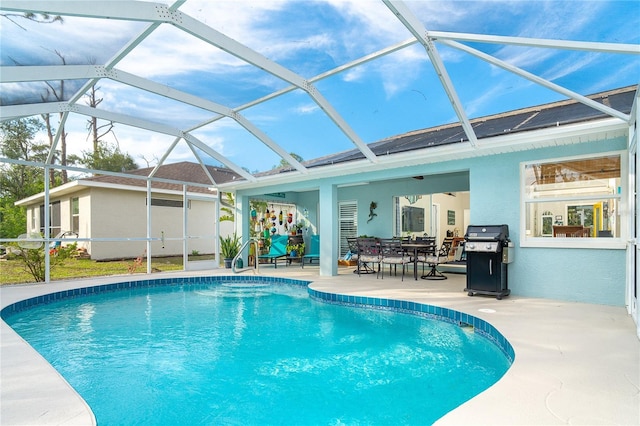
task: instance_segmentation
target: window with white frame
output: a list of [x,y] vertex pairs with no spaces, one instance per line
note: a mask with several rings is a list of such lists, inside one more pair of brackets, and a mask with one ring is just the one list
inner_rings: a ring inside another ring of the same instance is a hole
[[349,250],[347,238],[356,238],[358,235],[358,210],[356,201],[341,201],[338,206],[339,236],[339,245],[340,257],[343,257]]
[[608,247],[621,244],[623,228],[621,221],[624,164],[621,151],[591,156],[567,158],[525,163],[521,163],[522,204],[522,233],[521,244],[525,246],[595,247]]
[[77,234],[79,233],[79,197],[75,197],[71,199],[71,207],[72,227],[72,231]]

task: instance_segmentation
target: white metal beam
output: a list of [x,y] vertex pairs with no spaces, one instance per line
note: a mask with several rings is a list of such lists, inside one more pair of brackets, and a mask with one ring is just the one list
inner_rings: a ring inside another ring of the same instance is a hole
[[[109,70],[114,67],[123,59],[136,47],[158,28],[161,24],[158,22],[153,22],[141,31],[137,36],[133,38],[124,46],[110,59],[105,63],[105,69]],[[69,103],[74,104],[93,86],[100,80],[94,79],[84,84],[70,99]],[[169,7],[169,10],[174,11],[187,0],[178,0]]]
[[6,121],[18,118],[44,114],[62,112],[68,109],[68,104],[65,102],[49,102],[45,103],[26,104],[14,105],[0,106],[0,121]]
[[0,82],[5,83],[41,81],[80,79],[90,79],[97,76],[96,66],[90,65],[49,65],[47,66],[4,66],[0,67]]
[[390,0],[382,0],[385,4],[397,17],[425,48],[428,55],[455,112],[458,117],[468,139],[472,146],[477,146],[477,137],[463,107],[441,58],[426,29],[422,23],[402,1]]
[[0,10],[20,12],[46,13],[52,15],[115,19],[154,22],[169,22],[182,13],[170,10],[166,5],[158,3],[135,1],[126,2],[126,4],[116,1],[88,1],[84,0],[62,1],[49,1],[37,0],[27,1],[3,0],[0,4]]
[[[351,62],[342,65],[308,79],[309,82],[313,83],[368,62],[381,57],[400,50],[417,43],[416,38],[412,38],[362,57]],[[251,101],[233,109],[238,112],[263,103],[270,100],[291,92],[298,89],[294,84],[283,89],[278,90],[263,97]],[[224,117],[219,116],[200,123],[189,130],[194,130],[216,121]]]
[[618,118],[626,122],[629,122],[629,116],[619,111],[581,95],[563,87],[505,62],[485,53],[460,43],[449,40],[440,40],[439,42],[451,47],[464,51],[494,65],[521,76],[529,80],[566,96],[613,117]]
[[59,141],[64,131],[64,126],[68,117],[69,113],[65,111],[62,116],[58,125],[56,133],[52,144],[49,149],[49,153],[47,157],[46,164],[53,164],[55,157],[55,152]]
[[306,172],[306,168],[257,127],[243,116],[236,112],[230,108],[175,89],[168,86],[151,81],[120,70],[114,70],[106,75],[116,81],[150,92],[219,114],[230,118],[234,120],[298,170],[302,172]]
[[175,147],[182,138],[177,136],[174,140],[159,160],[154,169],[150,172],[149,177],[154,177],[156,173],[166,160]]
[[629,54],[640,54],[640,45],[616,43],[590,42],[566,40],[548,39],[502,36],[476,34],[433,31],[429,31],[429,37],[434,40],[443,40],[462,41],[484,43],[507,45],[513,45],[570,50],[580,50],[594,52]]
[[183,138],[190,143],[194,143],[201,150],[228,167],[249,181],[253,181],[257,180],[253,176],[237,165],[193,136],[179,129],[159,123],[132,117],[124,114],[116,113],[81,105],[70,106],[73,112],[91,117],[95,117],[114,122],[120,123],[134,127]]
[[307,169],[266,134],[243,116],[230,108],[149,80],[124,71],[115,69],[109,70],[102,66],[92,65],[72,65],[70,66],[16,66],[2,67],[1,82],[32,81],[38,81],[44,78],[54,80],[78,79],[82,78],[95,79],[99,77],[106,78],[187,104],[231,118],[260,140],[268,147],[299,171],[306,173]]
[[0,4],[1,9],[7,10],[41,12],[71,16],[75,16],[169,23],[198,38],[223,50],[242,60],[263,70],[306,91],[325,113],[371,162],[376,162],[376,156],[326,99],[304,78],[277,63],[270,60],[242,44],[219,32],[199,21],[183,13],[156,3],[136,2],[128,3],[126,8],[116,2],[58,1],[34,1],[26,3],[8,0]]
[[309,81],[277,63],[270,60],[240,43],[221,33],[197,20],[186,15],[182,15],[180,20],[172,23],[188,33],[208,43],[213,45],[238,58],[283,80],[305,91],[325,113],[371,162],[376,162],[376,156],[353,129],[346,122],[334,108]]
[[185,132],[184,139],[189,143],[221,162],[244,178],[248,181],[253,182],[257,182],[257,180],[254,176],[243,169],[239,166],[232,162],[231,162],[225,157],[218,153],[203,142],[191,134]]

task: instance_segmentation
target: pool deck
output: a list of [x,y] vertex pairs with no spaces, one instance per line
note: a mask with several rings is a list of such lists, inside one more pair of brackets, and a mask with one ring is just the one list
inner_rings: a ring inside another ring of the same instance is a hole
[[[443,281],[413,280],[410,273],[402,282],[400,276],[377,279],[375,275],[355,275],[352,268],[340,268],[337,277],[320,277],[316,266],[302,268],[294,265],[287,267],[261,267],[260,274],[311,280],[313,288],[319,291],[412,301],[454,309],[480,318],[492,324],[509,340],[515,351],[515,361],[507,373],[492,387],[439,419],[437,425],[614,425],[640,425],[640,341],[636,334],[636,327],[625,308],[510,296],[499,301],[492,297],[480,296],[468,297],[464,291],[465,275],[446,274],[449,278]],[[2,322],[0,333],[0,425],[83,425],[96,424],[93,415],[85,402],[43,358]],[[145,275],[124,275],[117,277],[56,282],[37,285],[7,285],[0,287],[0,307],[34,296],[62,290],[136,279],[150,279]],[[230,275],[229,270],[217,270],[153,274],[150,278],[205,275]]]

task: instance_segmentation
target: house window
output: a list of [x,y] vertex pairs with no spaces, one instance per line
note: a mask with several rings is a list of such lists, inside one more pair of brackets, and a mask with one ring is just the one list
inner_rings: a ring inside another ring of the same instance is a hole
[[[60,201],[54,201],[49,206],[49,215],[50,237],[54,237],[61,232],[61,218]],[[44,223],[45,225],[44,214],[45,214],[44,205],[40,205],[40,232],[44,235],[45,228]]]
[[72,231],[77,234],[79,233],[79,198],[76,197],[71,199],[71,209],[72,227]]
[[339,223],[339,241],[340,257],[343,257],[349,250],[347,238],[354,238],[358,236],[358,214],[357,203],[354,201],[345,201],[339,203],[338,207]]
[[623,243],[622,236],[624,228],[621,222],[623,183],[623,169],[622,153],[616,152],[597,156],[579,157],[521,164],[522,206],[523,216],[521,246],[593,247],[615,247]]
[[40,228],[38,228],[37,216],[38,210],[35,206],[31,210],[31,225],[30,229],[31,231],[35,231]]
[[[151,205],[154,206],[167,207],[171,207],[182,208],[183,206],[183,201],[181,200],[160,199],[156,198],[152,198],[151,201]],[[146,204],[146,199],[145,202]]]

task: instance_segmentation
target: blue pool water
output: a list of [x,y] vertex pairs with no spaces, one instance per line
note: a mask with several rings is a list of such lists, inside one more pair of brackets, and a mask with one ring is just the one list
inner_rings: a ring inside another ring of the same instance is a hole
[[242,284],[237,282],[136,288],[73,298],[38,306],[9,315],[5,320],[47,359],[86,400],[94,412],[99,425],[145,424],[213,424],[217,425],[314,424],[430,424],[455,407],[494,384],[511,365],[499,348],[487,339],[454,324],[407,314],[326,304],[310,298],[306,287],[286,284]]

